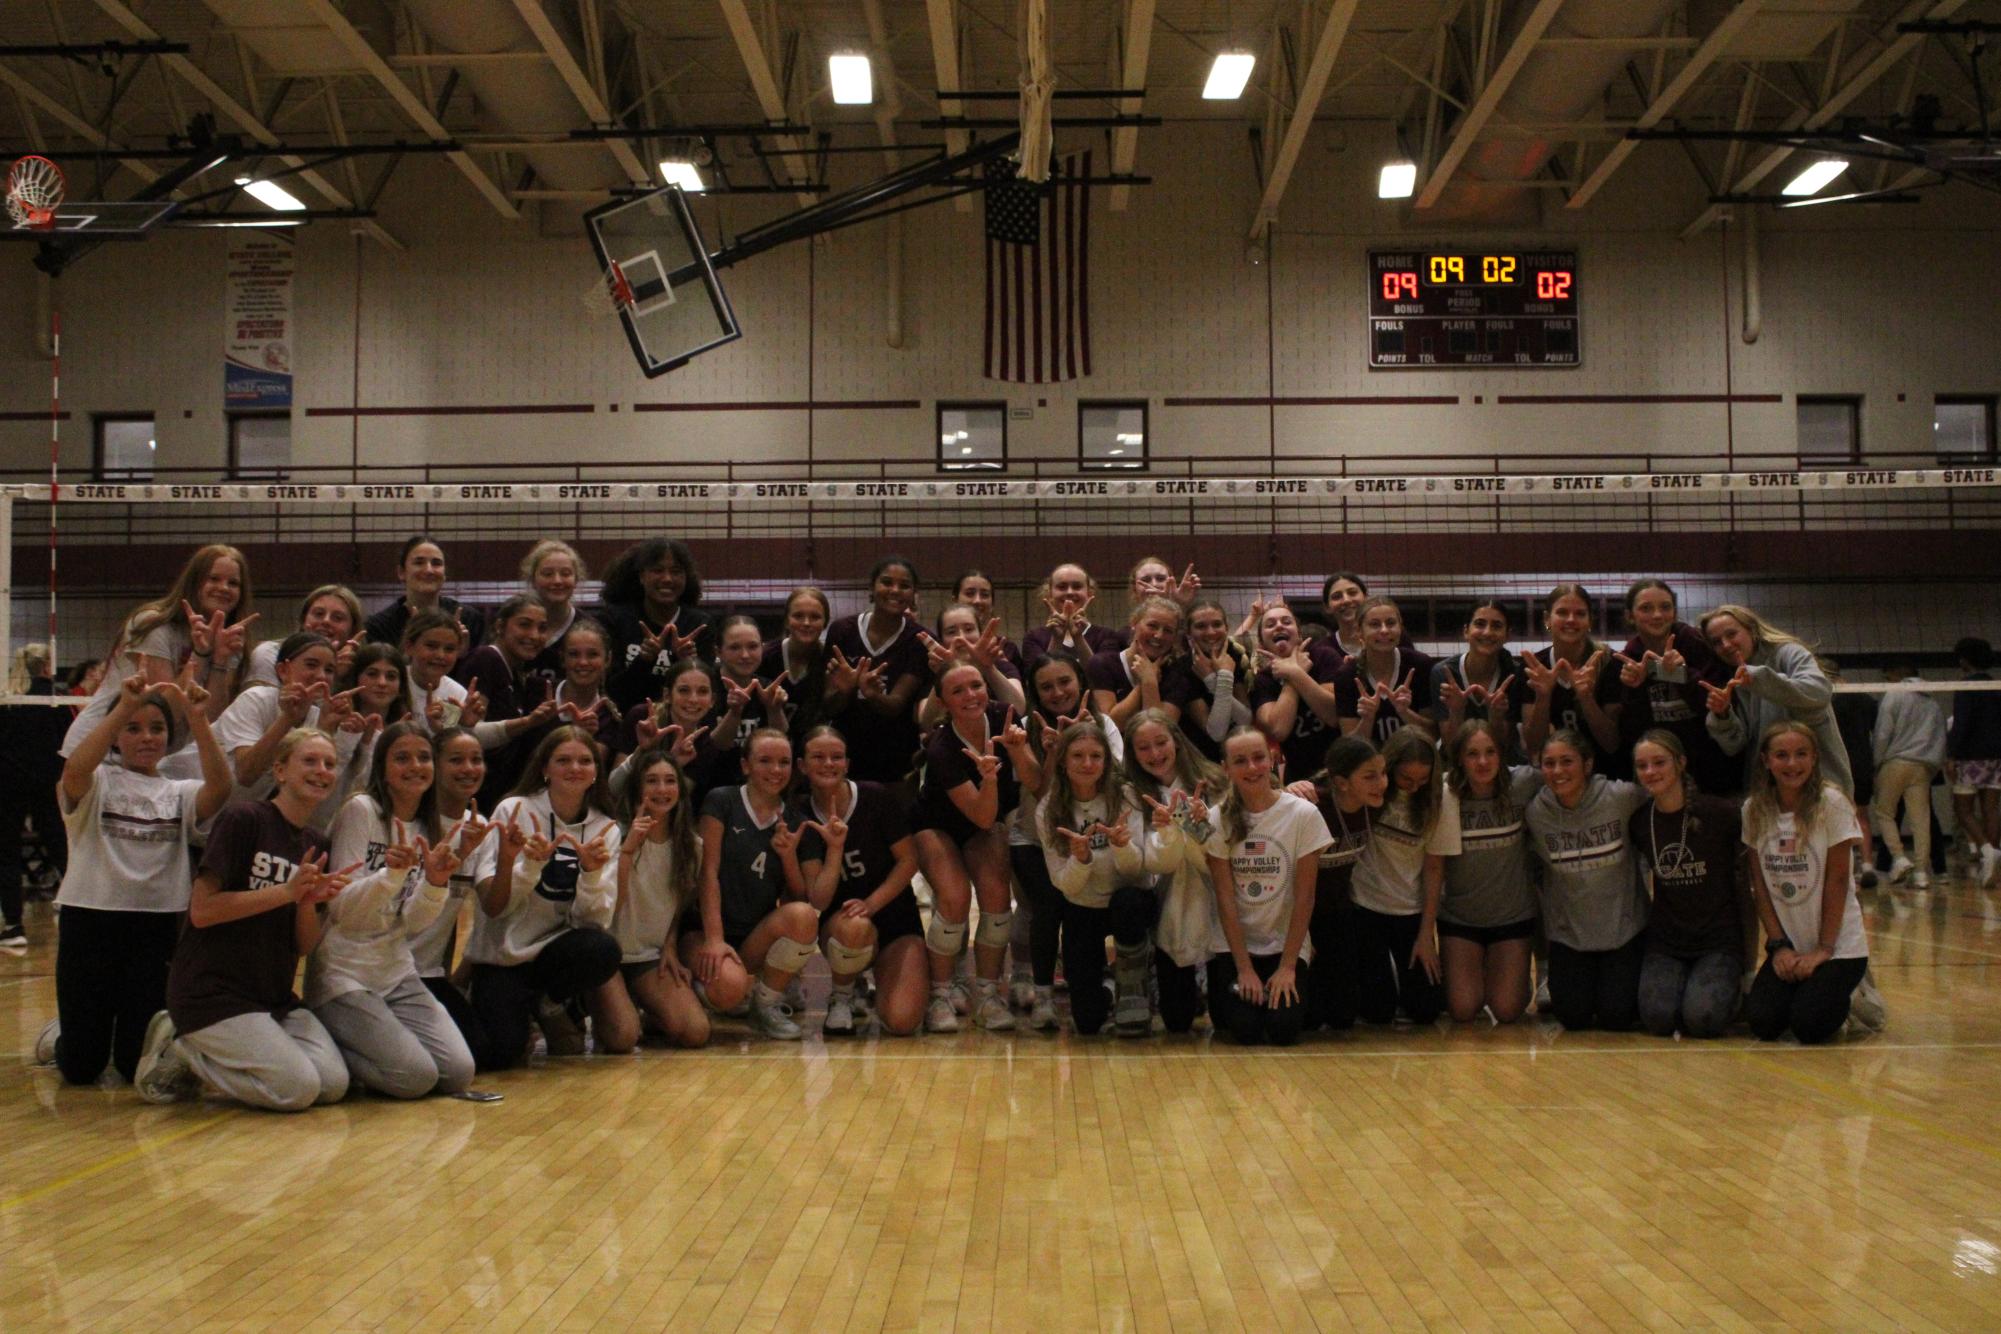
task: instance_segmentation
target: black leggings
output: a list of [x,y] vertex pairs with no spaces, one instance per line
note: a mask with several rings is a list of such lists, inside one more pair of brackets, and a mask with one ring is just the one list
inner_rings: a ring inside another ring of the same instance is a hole
[[1040,846],[1010,845],[1009,855],[1016,882],[1030,909],[1030,960],[1034,984],[1040,987],[1053,986],[1063,920],[1064,900],[1049,878],[1044,852]]
[[485,1028],[465,993],[453,984],[447,976],[422,978],[426,987],[448,1013],[471,1051],[477,1053],[485,1048]]
[[617,974],[623,951],[611,934],[595,926],[571,928],[548,942],[532,961],[512,966],[474,964],[470,1006],[481,1034],[465,1033],[479,1071],[505,1070],[522,1062],[539,997],[546,995],[559,1002],[580,998]]
[[134,1077],[150,1019],[165,1006],[168,970],[180,929],[181,913],[104,910],[69,906],[58,913],[59,935],[56,968],[57,1008],[62,1030],[55,1057],[62,1076],[69,1084],[90,1085],[97,1081],[109,1059],[128,1082]]
[[1563,1027],[1572,1030],[1601,1029],[1621,1032],[1635,1027],[1639,1016],[1638,991],[1644,956],[1644,931],[1619,948],[1599,951],[1582,951],[1552,940],[1549,944],[1549,984],[1552,1006]]
[[[1293,1046],[1306,1024],[1307,1006],[1303,998],[1274,1008],[1264,1003],[1252,1004],[1235,995],[1234,987],[1238,974],[1233,957],[1228,952],[1213,957],[1208,966],[1210,1009],[1218,1030],[1244,1046],[1263,1042],[1276,1046]],[[1268,979],[1280,966],[1282,955],[1251,956],[1250,962],[1260,979]],[[1296,966],[1297,985],[1302,998],[1309,993],[1313,972],[1303,961]]]
[[1433,981],[1421,965],[1411,960],[1422,920],[1421,915],[1388,915],[1357,906],[1353,910],[1355,949],[1355,989],[1357,1013],[1362,1020],[1374,1024],[1392,1023],[1399,1011],[1414,1024],[1426,1024],[1435,1021],[1445,1005],[1442,983]]
[[1087,1035],[1099,1032],[1111,1009],[1111,1000],[1103,986],[1106,964],[1103,942],[1108,934],[1126,951],[1146,945],[1160,910],[1158,893],[1134,886],[1116,888],[1107,907],[1086,907],[1061,898],[1061,943],[1064,967],[1070,994],[1072,1019],[1078,1033]]
[[1754,1034],[1761,1040],[1776,1040],[1790,1031],[1801,1044],[1811,1045],[1826,1042],[1839,1034],[1848,1018],[1852,996],[1867,968],[1868,958],[1832,959],[1822,963],[1804,982],[1791,982],[1778,978],[1769,956],[1755,977],[1746,1004],[1747,1019]]
[[67,832],[60,815],[54,778],[44,781],[23,777],[0,787],[0,917],[7,925],[20,926],[23,918],[23,874],[24,817],[32,817],[49,865],[60,874],[67,868]]
[[1352,1028],[1358,1013],[1355,907],[1345,893],[1317,896],[1309,926],[1309,937],[1313,948],[1310,987],[1304,989],[1308,1003],[1307,1026],[1340,1031]]

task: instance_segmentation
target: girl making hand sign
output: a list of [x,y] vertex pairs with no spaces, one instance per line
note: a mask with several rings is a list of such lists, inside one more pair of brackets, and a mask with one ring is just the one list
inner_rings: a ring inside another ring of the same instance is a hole
[[451,881],[461,862],[459,847],[437,819],[432,744],[428,733],[413,720],[392,723],[378,738],[365,789],[344,804],[332,827],[333,864],[360,867],[343,892],[328,902],[325,930],[306,967],[306,1001],[339,1046],[351,1073],[363,1086],[389,1097],[411,1099],[436,1091],[455,1094],[471,1086],[475,1059],[456,1025],[419,976],[410,941],[428,930],[449,902]]
[[1218,1028],[1240,1043],[1293,1044],[1305,1025],[1309,925],[1313,912],[1319,852],[1333,841],[1324,819],[1311,803],[1275,787],[1272,781],[1272,749],[1262,732],[1244,727],[1225,740],[1223,769],[1229,784],[1207,851],[1219,918],[1208,975],[1211,1011]]
[[195,1095],[204,1084],[253,1107],[293,1112],[341,1099],[349,1087],[349,1070],[332,1037],[292,991],[299,958],[316,948],[322,931],[322,905],[340,894],[357,865],[327,873],[328,839],[309,823],[313,811],[334,794],[340,765],[331,739],[314,729],[298,728],[285,735],[274,755],[275,792],[269,800],[238,802],[216,816],[193,886],[186,925],[178,940],[168,980],[167,1005],[150,1023],[133,1082],[148,1102],[170,1102]]
[[[616,857],[620,833],[603,779],[602,753],[585,731],[565,724],[547,732],[529,757],[518,786],[492,813],[496,833],[481,846],[475,877],[480,907],[466,953],[472,967],[471,1003],[481,1030],[474,1054],[480,1070],[504,1069],[520,1063],[527,1053],[531,1022],[541,1022],[553,1048],[569,1036],[559,1013],[580,1005],[617,973],[621,950],[608,930],[616,900]],[[538,1017],[538,1003],[546,999],[551,1006]]]
[[602,1050],[615,1053],[629,1052],[640,1042],[642,1013],[653,1021],[676,1048],[705,1046],[711,1031],[710,1018],[693,989],[694,975],[680,957],[679,938],[681,919],[696,900],[702,855],[687,777],[663,747],[642,749],[630,763],[631,776],[621,804],[626,826],[619,845],[618,898],[610,927],[621,948],[620,975],[604,984],[591,999],[593,1029]]
[[922,922],[911,884],[918,867],[917,849],[902,808],[888,788],[848,778],[847,742],[835,728],[823,725],[806,734],[803,765],[809,786],[801,802],[802,829],[799,860],[808,883],[808,898],[819,914],[820,943],[833,979],[822,1033],[835,1037],[854,1033],[857,1019],[854,989],[858,976],[872,968],[876,984],[876,1006],[884,1031],[899,1036],[915,1033],[922,1024],[930,976]]
[[1144,1036],[1151,1028],[1151,1004],[1147,994],[1148,944],[1160,901],[1144,876],[1145,822],[1135,796],[1121,784],[1105,737],[1095,723],[1085,722],[1063,730],[1044,761],[1045,792],[1037,815],[1050,879],[1061,895],[1063,961],[1070,988],[1073,1026],[1079,1034],[1092,1035],[1101,1029],[1113,1004],[1104,987],[1106,935],[1115,937],[1118,960],[1115,970],[1117,1027],[1122,1036]]
[[1202,1010],[1197,968],[1206,962],[1217,924],[1214,894],[1203,849],[1214,830],[1208,800],[1227,788],[1220,771],[1200,754],[1164,712],[1144,709],[1131,721],[1124,773],[1128,784],[1148,813],[1143,869],[1154,878],[1154,895],[1158,902],[1158,922],[1149,924],[1162,957],[1153,960],[1163,1025],[1171,1033],[1187,1033]]

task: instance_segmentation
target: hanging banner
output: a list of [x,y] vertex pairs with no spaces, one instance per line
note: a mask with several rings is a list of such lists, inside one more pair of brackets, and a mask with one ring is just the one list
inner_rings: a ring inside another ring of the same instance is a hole
[[228,252],[225,303],[225,405],[228,410],[283,409],[293,406],[291,334],[294,255],[292,244],[266,238],[233,241]]

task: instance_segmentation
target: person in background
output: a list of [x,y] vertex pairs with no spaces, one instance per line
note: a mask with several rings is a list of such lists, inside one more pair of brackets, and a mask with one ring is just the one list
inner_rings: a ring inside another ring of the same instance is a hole
[[104,678],[106,668],[104,660],[99,658],[86,658],[73,665],[64,676],[64,693],[70,696],[87,698],[94,694]]
[[[46,866],[60,879],[69,863],[64,822],[54,794],[65,765],[59,751],[72,718],[68,710],[37,704],[0,708],[0,752],[7,760],[0,772],[0,948],[17,949],[28,945],[23,922],[23,870],[21,853],[25,820],[32,820]],[[53,697],[56,691],[48,645],[30,642],[15,653],[7,684],[9,694]]]
[[[1969,873],[1978,885],[1991,885],[2001,867],[2001,693],[1968,690],[1955,695],[1947,746],[1947,771],[1953,794],[1958,841],[1970,862]],[[1987,639],[1967,636],[1955,643],[1954,652],[1966,681],[1993,681],[1994,650]]]
[[[1908,881],[1911,889],[1922,890],[1930,887],[1931,855],[1931,785],[1947,759],[1947,723],[1940,706],[1925,693],[1915,662],[1897,659],[1885,665],[1885,678],[1899,685],[1880,698],[1870,742],[1876,765],[1870,811],[1876,830],[1892,858],[1887,877],[1892,885]],[[1896,815],[1901,802],[1911,825],[1915,862],[1906,856]]]
[[437,608],[453,614],[465,626],[469,648],[483,643],[486,617],[479,609],[465,605],[442,593],[446,578],[446,561],[442,547],[429,536],[418,534],[406,539],[398,559],[397,574],[404,584],[404,595],[366,619],[363,632],[368,640],[399,646],[405,622],[415,612]]

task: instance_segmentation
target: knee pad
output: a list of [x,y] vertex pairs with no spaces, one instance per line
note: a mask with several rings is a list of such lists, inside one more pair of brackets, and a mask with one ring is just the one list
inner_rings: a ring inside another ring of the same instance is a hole
[[968,926],[963,920],[956,923],[948,922],[934,909],[925,936],[927,947],[932,953],[948,958],[954,958],[964,950]]
[[875,942],[859,947],[847,945],[831,934],[824,943],[823,949],[835,976],[850,976],[861,973],[874,958],[876,951]]
[[782,935],[767,949],[764,966],[788,974],[795,974],[802,970],[815,952],[813,946]]
[[1011,910],[993,913],[982,912],[975,934],[975,944],[984,948],[1004,948],[1009,944],[1014,914]]

